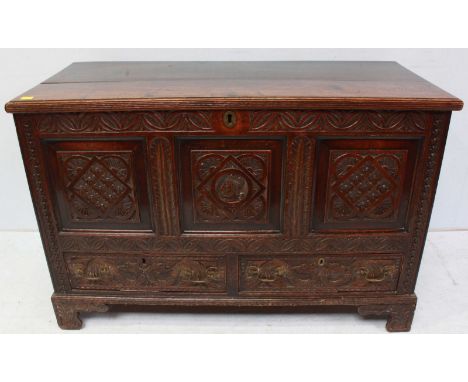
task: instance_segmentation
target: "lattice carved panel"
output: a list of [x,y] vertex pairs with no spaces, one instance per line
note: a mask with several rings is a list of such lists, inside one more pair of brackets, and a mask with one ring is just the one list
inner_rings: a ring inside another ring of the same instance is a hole
[[356,219],[371,220],[394,220],[397,216],[399,201],[401,197],[403,173],[407,159],[407,152],[403,150],[383,151],[374,150],[364,151],[355,151],[331,150],[330,155],[330,161],[325,222],[346,221],[352,221]]
[[135,222],[139,220],[138,206],[135,195],[135,184],[132,172],[132,152],[116,152],[103,155],[96,153],[83,153],[77,154],[73,153],[59,152],[58,156],[59,162],[63,170],[66,194],[70,207],[71,218],[75,221],[98,221],[107,219],[128,222]]
[[402,229],[406,226],[406,214],[411,195],[410,191],[417,159],[419,140],[382,140],[378,141],[368,140],[330,140],[320,141],[318,159],[315,176],[316,186],[314,209],[312,218],[315,228],[324,229],[350,230],[369,229],[375,230]]
[[151,229],[146,174],[144,159],[144,148],[140,141],[89,141],[46,141],[45,150],[50,159],[51,166],[49,170],[50,180],[55,186],[55,197],[63,229],[114,229]]

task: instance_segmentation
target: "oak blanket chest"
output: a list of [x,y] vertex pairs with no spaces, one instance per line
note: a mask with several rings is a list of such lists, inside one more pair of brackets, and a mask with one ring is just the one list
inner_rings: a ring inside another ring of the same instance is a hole
[[414,290],[426,236],[452,110],[461,110],[463,102],[393,62],[97,62],[75,63],[6,105],[6,110],[14,114],[22,155],[54,289],[52,301],[60,328],[75,329],[81,328],[80,312],[104,312],[111,308],[165,307],[241,309],[347,307],[364,316],[385,316],[388,331],[409,331],[416,304]]

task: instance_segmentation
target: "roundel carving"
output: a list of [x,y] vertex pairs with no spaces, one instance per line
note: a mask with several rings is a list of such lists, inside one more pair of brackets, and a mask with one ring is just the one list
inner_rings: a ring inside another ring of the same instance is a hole
[[281,194],[283,139],[216,139],[182,138],[179,142],[179,161],[181,180],[182,230],[187,232],[196,231],[214,231],[241,232],[260,231],[277,232],[280,228]]
[[216,175],[214,180],[212,183],[212,192],[216,199],[222,203],[237,204],[244,202],[248,197],[252,188],[251,182],[242,171],[236,170],[225,170],[227,171],[222,171]]
[[195,185],[196,201],[196,214],[199,219],[206,221],[241,220],[263,219],[266,214],[266,206],[264,202],[266,189],[265,174],[265,162],[269,160],[269,155],[265,153],[247,154],[240,154],[230,153],[226,155],[214,155],[210,154],[204,155],[200,153],[195,163],[197,169],[198,179]]

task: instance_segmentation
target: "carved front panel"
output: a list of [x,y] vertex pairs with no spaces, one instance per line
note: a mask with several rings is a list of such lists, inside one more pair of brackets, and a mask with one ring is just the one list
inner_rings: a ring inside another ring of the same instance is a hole
[[138,205],[136,201],[135,190],[135,183],[132,177],[132,164],[133,160],[131,152],[112,152],[102,155],[98,152],[76,153],[58,152],[57,157],[62,171],[67,200],[70,206],[70,213],[72,221],[82,222],[108,219],[125,222],[133,222],[138,221],[139,217]]
[[356,219],[369,220],[395,220],[402,191],[402,177],[407,158],[407,150],[369,150],[363,151],[330,150],[330,156],[329,175],[327,187],[327,204],[325,208],[325,223],[348,221],[352,221]]
[[45,146],[52,166],[50,176],[51,180],[56,186],[54,190],[63,228],[144,229],[151,229],[148,209],[146,175],[144,165],[143,148],[140,142],[106,141],[100,142],[71,141],[67,142],[47,142]]
[[182,195],[184,207],[183,227],[187,230],[212,230],[216,231],[225,230],[279,230],[279,208],[281,197],[281,175],[282,171],[281,140],[225,140],[205,140],[181,141],[181,151],[180,160],[182,184]]
[[379,291],[392,291],[396,289],[400,269],[401,257],[397,256],[372,255],[364,256],[328,256],[306,256],[300,257],[284,256],[252,257],[244,256],[240,257],[240,283],[239,287],[241,292],[274,292],[301,293]]
[[319,158],[316,178],[317,186],[314,219],[316,228],[329,229],[404,229],[406,222],[406,215],[417,152],[418,148],[417,141],[407,140],[386,140],[382,141],[362,140],[324,140],[319,143]]
[[267,215],[267,190],[268,186],[267,171],[270,167],[271,155],[270,151],[219,151],[214,154],[208,150],[193,150],[191,154],[191,160],[195,172],[194,191],[195,206],[194,215],[194,222],[224,222],[229,221],[242,222],[251,221],[259,223],[266,223]]
[[123,255],[108,256],[74,255],[68,254],[66,260],[72,287],[78,289],[113,290],[136,290],[171,291],[222,292],[226,290],[226,266],[224,257],[210,257],[180,256],[175,255],[167,256]]

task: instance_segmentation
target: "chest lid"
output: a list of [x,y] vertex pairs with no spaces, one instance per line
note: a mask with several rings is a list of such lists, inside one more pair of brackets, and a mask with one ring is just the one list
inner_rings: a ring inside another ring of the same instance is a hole
[[5,111],[14,113],[45,112],[120,111],[131,110],[182,109],[269,109],[273,108],[348,109],[434,110],[462,110],[462,101],[427,81],[395,62],[322,61],[256,62],[212,62],[84,62],[74,63],[55,75],[6,104]]

